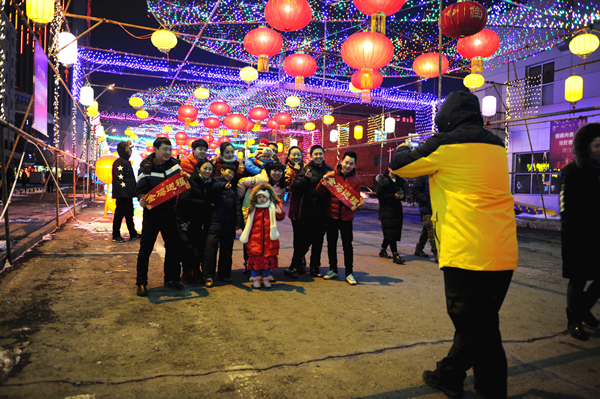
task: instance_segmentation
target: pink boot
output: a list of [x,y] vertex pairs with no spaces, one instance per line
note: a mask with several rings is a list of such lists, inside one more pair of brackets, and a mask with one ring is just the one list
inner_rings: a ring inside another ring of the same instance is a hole
[[255,288],[261,288],[261,286],[262,276],[258,276],[256,277],[252,277],[251,276],[250,281],[252,281],[254,289]]

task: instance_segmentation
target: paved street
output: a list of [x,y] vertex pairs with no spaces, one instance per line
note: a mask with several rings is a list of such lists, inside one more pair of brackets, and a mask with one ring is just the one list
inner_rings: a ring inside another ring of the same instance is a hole
[[[102,221],[103,202],[101,197],[18,261],[15,266],[0,275],[0,345],[2,349],[0,376],[0,398],[204,398],[444,398],[443,394],[424,385],[420,375],[448,352],[454,331],[445,310],[442,275],[435,262],[412,256],[421,227],[417,216],[406,215],[400,250],[408,263],[399,266],[377,256],[381,235],[376,211],[360,210],[354,225],[355,275],[359,285],[352,287],[341,278],[333,282],[308,276],[292,281],[284,277],[282,267],[275,272],[278,281],[271,290],[254,290],[242,273],[242,250],[238,240],[234,247],[234,284],[217,283],[213,289],[193,285],[180,292],[162,287],[164,249],[159,242],[151,259],[148,298],[135,296],[135,265],[139,242],[119,244],[110,241],[110,221]],[[566,282],[560,275],[560,232],[518,229],[520,262],[501,313],[501,327],[509,364],[509,396],[515,398],[600,398],[600,331],[588,329],[590,341],[576,341],[566,334],[565,298]],[[287,266],[291,257],[291,226],[288,219],[280,225],[281,243],[280,266]],[[474,398],[472,373],[465,382],[466,398]],[[327,271],[326,253],[322,254],[322,272]]]

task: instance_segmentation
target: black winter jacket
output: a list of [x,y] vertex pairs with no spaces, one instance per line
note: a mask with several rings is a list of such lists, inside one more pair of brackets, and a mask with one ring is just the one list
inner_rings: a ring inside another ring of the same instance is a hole
[[[142,199],[147,193],[164,181],[181,171],[178,160],[171,158],[161,165],[157,165],[155,161],[155,154],[153,153],[141,162],[138,175],[136,193],[138,199]],[[144,212],[152,212],[156,214],[161,213],[167,213],[174,212],[177,200],[175,197],[151,209],[144,208]]]
[[130,156],[126,151],[126,142],[120,142],[117,146],[117,151],[120,157],[113,163],[112,170],[112,197],[116,199],[128,198],[132,198],[136,196],[136,178],[131,164],[129,161]]
[[225,188],[228,181],[222,177],[218,177],[213,180],[210,192],[213,207],[210,225],[208,232],[210,234],[223,234],[233,236],[236,234],[236,227],[244,227],[244,222],[242,212],[241,204],[238,198],[236,186],[232,182],[230,190]]
[[406,180],[397,176],[395,183],[389,175],[389,170],[383,174],[379,174],[376,178],[378,184],[376,191],[379,202],[379,218],[382,222],[382,227],[384,238],[400,242],[403,223],[403,210],[402,199],[396,198],[395,194],[400,191],[405,192]]
[[[296,178],[292,184],[292,195],[296,195],[301,196],[300,212],[299,219],[303,221],[308,221],[321,220],[325,222],[326,200],[325,196],[318,195],[316,188],[323,176],[328,172],[334,169],[328,165],[324,161],[319,168],[311,161],[296,175]],[[312,177],[310,178],[306,177],[306,171],[311,171]]]
[[432,215],[432,209],[430,196],[429,183],[429,179],[428,175],[423,175],[418,177],[414,180],[412,193],[414,198],[418,201],[419,209],[420,213],[425,214]]
[[191,188],[180,194],[177,204],[177,211],[178,219],[182,222],[191,222],[198,227],[209,221],[212,215],[212,209],[211,200],[209,195],[213,181],[205,182],[197,172],[193,172],[190,176],[189,183]]

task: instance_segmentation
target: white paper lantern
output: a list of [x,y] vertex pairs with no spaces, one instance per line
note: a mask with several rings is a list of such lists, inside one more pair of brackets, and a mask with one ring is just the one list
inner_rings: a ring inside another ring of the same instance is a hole
[[385,119],[384,125],[384,129],[386,133],[393,133],[395,132],[396,122],[395,118],[391,117],[389,117]]
[[77,44],[76,39],[74,35],[68,32],[61,32],[59,33],[57,50],[61,50],[60,51],[57,56],[59,62],[68,67],[69,66],[77,62]]
[[298,146],[298,140],[296,139],[291,139],[290,142],[290,146]]
[[497,107],[497,100],[495,96],[487,96],[483,98],[482,103],[482,114],[485,116],[490,117],[494,115],[495,115]]
[[339,134],[338,130],[334,129],[333,128],[330,132],[330,141],[333,143],[337,142],[339,138]]
[[95,129],[95,131],[96,137],[100,137],[104,135],[105,131],[103,126],[102,125],[98,125]]
[[84,106],[89,106],[93,104],[94,98],[94,91],[92,87],[90,86],[83,86],[80,90],[80,103]]

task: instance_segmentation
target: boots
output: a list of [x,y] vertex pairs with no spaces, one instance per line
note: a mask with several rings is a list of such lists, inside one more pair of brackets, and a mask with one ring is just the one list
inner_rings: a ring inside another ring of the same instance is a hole
[[587,292],[584,294],[583,307],[581,314],[581,317],[584,323],[594,328],[598,327],[599,322],[591,312],[591,308],[596,304],[596,300],[588,296]]
[[405,264],[405,262],[403,258],[398,254],[400,253],[394,252],[393,255],[393,263],[398,264]]
[[574,338],[584,341],[588,340],[589,338],[583,327],[581,318],[573,311],[567,307],[566,310],[568,321],[567,329],[570,335]]
[[422,248],[416,248],[414,255],[419,257],[428,258],[428,255],[424,252]]
[[387,253],[386,249],[382,248],[381,249],[379,253],[379,257],[385,258],[387,259],[391,259],[392,257]]
[[255,277],[251,277],[250,280],[253,284],[253,288],[257,288],[257,289],[261,288],[261,286],[262,276],[259,276]]
[[262,279],[262,284],[264,287],[265,288],[271,288],[270,280],[270,276],[263,276]]

